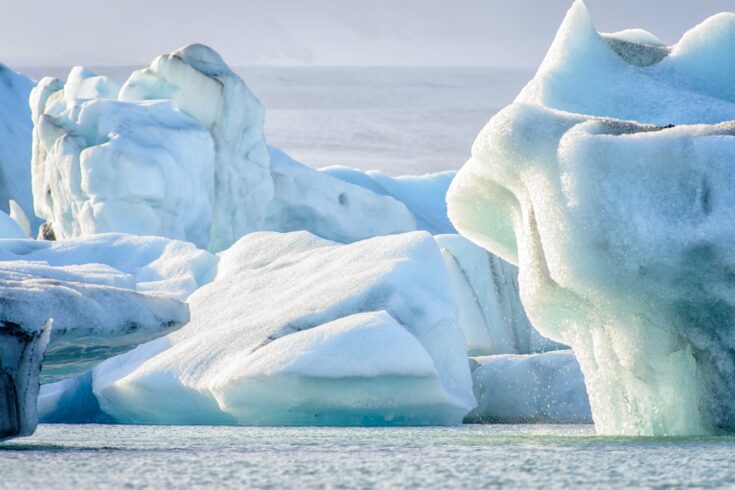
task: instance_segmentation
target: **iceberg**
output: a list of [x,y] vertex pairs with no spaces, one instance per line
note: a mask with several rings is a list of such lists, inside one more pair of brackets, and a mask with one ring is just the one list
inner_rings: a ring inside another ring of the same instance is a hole
[[535,78],[526,87],[513,104],[495,116],[476,138],[470,159],[454,180],[447,196],[450,219],[461,234],[519,267],[520,294],[530,320],[543,335],[573,347],[584,376],[597,432],[605,434],[660,435],[710,434],[735,431],[735,403],[731,395],[735,387],[735,303],[732,216],[735,211],[733,159],[735,146],[735,94],[733,84],[735,14],[721,14],[704,21],[662,52],[661,45],[642,32],[602,36],[595,30],[583,2],[577,1],[571,8]]
[[19,239],[26,238],[26,234],[19,224],[10,216],[4,212],[0,211],[0,239],[4,239],[8,238],[13,239]]
[[[114,252],[122,251],[121,236],[95,237],[96,245],[73,243],[54,244],[25,239],[15,240],[10,239],[0,240],[0,347],[0,439],[32,434],[38,421],[37,402],[40,383],[50,383],[82,374],[106,359],[125,352],[178,329],[189,320],[188,306],[174,298],[180,287],[180,282],[167,294],[137,292],[133,276],[105,264],[93,262],[60,265],[72,258],[74,262],[89,260],[91,254],[85,254],[85,247],[100,249],[99,243],[114,245],[100,255],[112,257],[123,262],[130,261],[132,257],[121,257]],[[148,265],[138,267],[141,279],[151,274],[153,268]],[[42,258],[55,258],[58,265],[52,265]],[[146,239],[136,239],[137,245],[145,245]],[[59,254],[53,254],[56,247],[61,249]],[[135,247],[138,251],[145,252],[144,247]],[[148,267],[148,271],[139,270]]]
[[416,218],[400,201],[305,167],[278,149],[266,146],[263,134],[264,108],[244,83],[212,49],[202,45],[190,45],[155,59],[150,67],[133,72],[123,85],[78,66],[71,70],[66,82],[45,77],[31,93],[33,132],[33,194],[36,213],[48,222],[43,229],[45,237],[61,239],[111,232],[164,237],[191,242],[215,252],[226,249],[245,234],[256,231],[287,231],[306,230],[333,241],[352,242],[375,236],[417,230]]
[[29,107],[27,101],[35,83],[25,76],[15,72],[0,63],[0,119],[4,122],[3,135],[0,139],[0,212],[12,214],[10,201],[14,202],[29,219],[30,233],[36,233],[41,222],[34,214],[31,187],[31,173],[29,165],[31,158],[31,134],[33,126]]
[[190,296],[191,322],[180,331],[101,364],[93,372],[92,389],[103,412],[122,423],[175,424],[310,425],[401,425],[458,424],[475,405],[462,331],[457,324],[454,294],[439,250],[431,235],[421,232],[373,238],[343,246],[302,231],[287,234],[260,232],[248,234],[220,256],[215,279]]
[[471,358],[476,365],[472,372],[475,395],[478,401],[478,407],[468,414],[464,421],[472,423],[543,423],[566,424],[591,424],[592,419],[583,376],[572,351],[565,350],[544,353],[525,355],[506,354]]

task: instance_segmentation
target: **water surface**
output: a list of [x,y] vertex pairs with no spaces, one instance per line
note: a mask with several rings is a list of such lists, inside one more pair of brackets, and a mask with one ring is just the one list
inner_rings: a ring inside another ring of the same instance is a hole
[[0,443],[0,488],[16,489],[33,488],[84,489],[113,488],[400,488],[568,488],[735,488],[735,438],[607,438],[595,436],[591,426],[500,425],[470,425],[446,428],[282,428],[82,425],[41,425],[33,437]]

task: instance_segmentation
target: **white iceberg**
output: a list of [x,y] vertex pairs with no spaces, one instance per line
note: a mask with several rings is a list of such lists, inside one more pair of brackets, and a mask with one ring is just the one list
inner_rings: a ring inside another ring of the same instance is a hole
[[0,212],[11,214],[10,200],[14,201],[29,220],[30,233],[36,234],[41,221],[34,216],[31,186],[31,171],[29,163],[31,159],[31,134],[33,126],[27,100],[35,83],[25,76],[15,72],[0,63],[0,118],[3,122],[3,132],[0,138]]
[[586,424],[593,423],[583,376],[572,351],[565,350],[538,354],[524,355],[515,355],[509,354],[472,358],[477,365],[472,372],[475,395],[479,405],[464,420],[473,423],[541,423]]
[[640,62],[648,48],[629,37],[623,40],[638,47],[611,46],[593,27],[582,1],[577,1],[571,9],[535,79],[529,83],[514,104],[497,114],[477,137],[470,160],[457,175],[448,194],[450,219],[462,234],[519,267],[520,294],[529,317],[542,334],[573,347],[585,377],[597,431],[608,434],[696,434],[735,430],[735,342],[735,292],[733,288],[735,188],[735,132],[733,123],[711,124],[735,118],[735,93],[733,85],[735,14],[719,14],[691,30],[658,61]]
[[306,424],[351,425],[422,424],[457,424],[475,404],[463,337],[457,322],[453,292],[438,248],[429,234],[416,233],[374,238],[343,246],[303,232],[281,234],[264,232],[247,235],[220,256],[215,279],[188,298],[193,319],[183,330],[104,363],[94,370],[93,389],[103,412],[124,423],[285,425]]

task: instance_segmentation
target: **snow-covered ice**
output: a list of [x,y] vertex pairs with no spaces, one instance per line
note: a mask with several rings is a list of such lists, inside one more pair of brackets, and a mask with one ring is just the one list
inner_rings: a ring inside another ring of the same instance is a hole
[[735,403],[731,395],[735,387],[735,293],[732,288],[733,248],[735,129],[730,119],[735,119],[734,64],[735,14],[718,14],[688,32],[659,61],[641,62],[651,46],[661,48],[649,38],[639,45],[642,33],[616,35],[637,48],[613,46],[596,32],[582,1],[574,3],[538,73],[513,104],[494,117],[477,137],[470,159],[454,180],[448,195],[450,219],[462,234],[519,267],[520,296],[531,321],[544,335],[573,347],[584,374],[597,431],[608,434],[700,434],[735,430]]
[[215,279],[189,297],[192,321],[178,332],[99,365],[94,371],[93,388],[102,410],[120,422],[178,424],[220,423],[293,425],[302,424],[380,425],[391,424],[457,424],[475,404],[463,336],[457,323],[454,296],[440,251],[432,237],[422,232],[374,238],[343,246],[301,231],[285,234],[263,232],[247,235],[220,256]]
[[583,376],[573,353],[569,349],[545,353],[525,355],[515,355],[509,354],[471,358],[477,364],[472,372],[475,395],[479,404],[465,419],[469,422],[496,423],[570,423],[587,424],[592,423],[592,419]]

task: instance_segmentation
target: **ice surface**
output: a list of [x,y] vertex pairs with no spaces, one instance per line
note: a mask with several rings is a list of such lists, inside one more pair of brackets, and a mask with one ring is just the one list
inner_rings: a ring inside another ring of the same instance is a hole
[[282,232],[306,230],[321,237],[338,242],[348,243],[372,237],[416,230],[416,219],[404,204],[383,193],[376,193],[305,166],[295,161],[279,149],[271,147],[271,170],[275,185],[275,196],[268,208],[263,229]]
[[139,293],[126,287],[127,276],[108,266],[93,264],[81,266],[50,266],[36,262],[15,261],[0,263],[0,322],[22,326],[28,328],[44,324],[51,318],[53,323],[49,342],[45,352],[41,382],[51,382],[80,374],[106,359],[173,331],[187,322],[189,317],[186,305],[170,297]]
[[415,217],[419,228],[435,234],[456,232],[448,218],[445,197],[450,184],[455,175],[453,171],[440,172],[418,176],[410,176],[392,177],[382,172],[373,170],[365,172],[342,166],[330,166],[319,170],[323,172],[349,183],[363,187],[381,195],[390,196],[404,204]]
[[473,358],[479,364],[472,372],[475,394],[479,405],[466,418],[467,422],[498,423],[569,423],[586,424],[593,423],[583,376],[573,353],[567,350],[528,355],[501,355]]
[[425,424],[456,424],[475,405],[463,336],[457,324],[454,295],[441,254],[431,235],[420,232],[374,238],[343,246],[303,232],[283,234],[262,232],[247,235],[220,256],[216,278],[189,297],[192,320],[183,330],[101,364],[94,372],[93,389],[103,411],[119,422],[176,424],[232,423],[250,425],[340,424],[345,425]]
[[22,238],[26,238],[26,235],[23,230],[18,223],[7,214],[0,210],[0,239],[7,238],[11,238],[15,239]]
[[71,72],[65,86],[53,79],[43,79],[32,93],[33,116],[35,125],[33,148],[33,184],[36,213],[51,223],[57,239],[107,232],[121,232],[184,239],[205,247],[209,241],[214,186],[214,147],[209,133],[166,101],[138,103],[123,102],[103,97],[111,94],[104,89],[105,79],[77,68]]
[[[584,373],[597,431],[609,434],[696,434],[735,430],[735,403],[731,395],[735,387],[735,294],[732,284],[735,202],[735,173],[732,166],[735,144],[733,123],[688,126],[683,123],[713,123],[734,118],[732,65],[735,60],[730,40],[735,34],[735,14],[720,14],[689,31],[661,62],[644,68],[624,61],[595,31],[582,2],[575,2],[538,73],[513,104],[493,118],[476,139],[471,158],[454,180],[448,195],[450,219],[461,233],[519,267],[520,296],[531,321],[544,335],[573,347]],[[623,117],[634,121],[599,119],[592,116]],[[640,123],[674,124],[678,127],[652,126]]]
[[542,336],[533,328],[524,311],[519,295],[517,268],[493,255],[459,235],[439,235],[434,238],[441,250],[455,290],[459,307],[459,321],[467,342],[468,353],[473,356],[500,354],[526,354],[560,349],[565,347]]
[[34,85],[33,81],[23,75],[10,70],[7,66],[0,64],[0,119],[2,126],[0,141],[0,211],[10,214],[9,200],[13,200],[21,207],[30,220],[31,232],[36,234],[40,221],[34,216],[31,188],[31,172],[30,168],[31,150],[30,146],[32,127],[31,113],[28,104],[29,95]]

